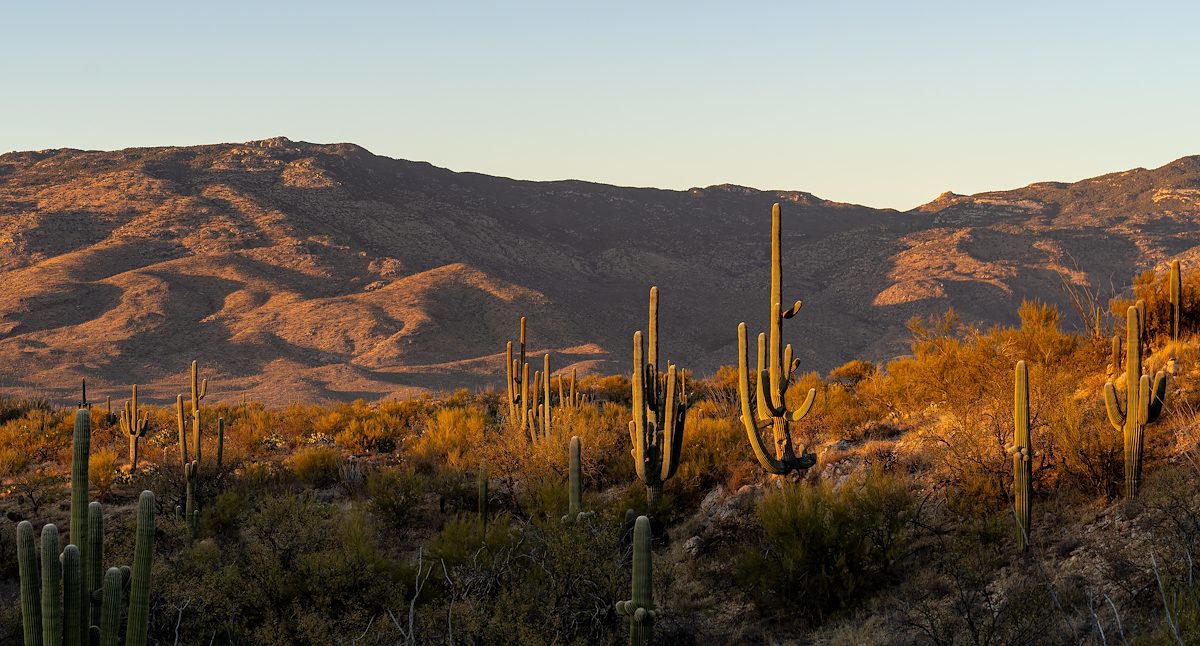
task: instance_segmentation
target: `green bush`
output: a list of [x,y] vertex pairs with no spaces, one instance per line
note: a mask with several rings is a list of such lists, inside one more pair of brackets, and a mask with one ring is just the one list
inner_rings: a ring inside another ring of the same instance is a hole
[[774,610],[793,609],[812,619],[817,619],[860,598],[889,573],[890,566],[904,548],[915,507],[915,500],[902,479],[878,470],[852,478],[836,489],[826,481],[816,485],[788,483],[764,496],[756,510],[763,532],[760,544],[748,546],[738,559],[737,580],[761,608]]

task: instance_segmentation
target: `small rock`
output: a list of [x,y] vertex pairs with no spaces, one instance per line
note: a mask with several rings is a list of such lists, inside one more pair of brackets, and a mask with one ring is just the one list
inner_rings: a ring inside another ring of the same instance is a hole
[[689,556],[694,557],[698,556],[703,550],[703,539],[699,536],[693,536],[686,541],[683,547],[684,550]]

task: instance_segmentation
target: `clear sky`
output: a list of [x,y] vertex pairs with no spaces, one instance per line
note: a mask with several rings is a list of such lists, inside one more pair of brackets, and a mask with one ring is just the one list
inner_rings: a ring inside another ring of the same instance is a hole
[[241,141],[279,136],[314,142],[354,142],[383,155],[523,179],[584,179],[623,185],[684,188],[728,182],[763,188],[806,190],[828,199],[907,209],[949,190],[961,193],[1010,188],[1041,180],[1071,180],[1139,166],[1154,167],[1200,150],[1200,9],[1186,2],[545,2],[111,2],[4,2],[0,20],[0,151],[63,147],[99,149]]

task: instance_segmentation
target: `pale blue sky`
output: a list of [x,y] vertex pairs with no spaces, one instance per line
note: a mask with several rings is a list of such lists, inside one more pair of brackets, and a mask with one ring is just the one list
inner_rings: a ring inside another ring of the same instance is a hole
[[3,3],[0,38],[0,151],[68,147],[101,149],[239,141],[277,136],[316,142],[355,142],[379,154],[522,179],[584,179],[623,185],[680,188],[729,182],[764,188],[806,190],[828,199],[907,209],[950,189],[961,193],[1010,188],[1041,180],[1071,180],[1138,166],[1151,167],[1200,151],[1200,10],[1183,2],[852,2],[826,3],[594,2],[485,3],[115,2],[105,3]]

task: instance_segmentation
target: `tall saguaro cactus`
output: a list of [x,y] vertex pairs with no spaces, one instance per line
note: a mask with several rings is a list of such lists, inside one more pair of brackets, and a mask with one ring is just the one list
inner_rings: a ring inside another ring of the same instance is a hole
[[1018,360],[1015,370],[1014,393],[1014,443],[1006,446],[1006,450],[1013,455],[1014,479],[1014,508],[1018,525],[1017,540],[1018,550],[1023,551],[1027,550],[1030,531],[1032,496],[1032,464],[1033,450],[1031,441],[1028,374],[1026,363]]
[[1179,260],[1172,260],[1170,264],[1169,289],[1170,317],[1170,331],[1171,339],[1174,343],[1179,341],[1181,320],[1182,294],[1182,288],[1181,265]]
[[1109,420],[1115,429],[1124,432],[1125,495],[1130,498],[1136,497],[1140,485],[1145,426],[1158,420],[1161,413],[1167,382],[1167,375],[1160,370],[1152,377],[1142,373],[1142,327],[1144,319],[1141,311],[1137,305],[1129,307],[1127,311],[1125,376],[1126,402],[1123,408],[1119,399],[1116,385],[1110,380],[1104,387],[1104,396]]
[[568,496],[568,514],[561,519],[565,522],[577,520],[582,513],[582,483],[581,460],[581,443],[578,436],[572,436],[569,446]]
[[658,336],[658,287],[652,287],[650,292],[648,343],[644,348],[641,330],[633,335],[632,416],[629,427],[633,458],[637,475],[646,485],[648,508],[653,509],[661,497],[663,483],[674,475],[678,467],[688,402],[686,388],[686,380],[674,364],[668,362],[666,375],[660,372]]
[[616,603],[617,613],[630,618],[630,646],[647,646],[653,642],[653,624],[659,612],[653,598],[653,571],[650,520],[645,516],[639,516],[634,524],[632,582],[631,583],[631,599]]
[[[802,450],[798,457],[793,448],[789,424],[800,420],[808,414],[815,400],[816,392],[813,388],[798,408],[788,410],[785,401],[785,394],[796,373],[800,361],[793,359],[793,346],[782,342],[782,322],[796,315],[803,304],[798,299],[788,310],[783,310],[781,304],[782,280],[781,219],[780,205],[776,203],[772,208],[771,264],[769,337],[764,333],[758,334],[757,393],[751,393],[749,375],[746,324],[741,322],[738,329],[739,367],[739,396],[741,403],[743,424],[755,456],[764,469],[773,474],[783,475],[795,470],[807,469],[816,463],[816,455]],[[767,449],[759,432],[769,424],[774,438],[774,450]]]
[[136,471],[139,454],[139,440],[144,437],[148,428],[149,412],[142,413],[138,405],[137,386],[135,383],[132,387],[131,398],[126,404],[120,416],[119,423],[120,429],[129,439],[129,457],[131,471]]
[[42,615],[40,602],[39,575],[33,527],[29,521],[21,521],[17,527],[17,555],[20,584],[20,600],[24,642],[25,646],[35,646],[40,643],[42,632]]
[[197,360],[193,360],[190,367],[191,387],[191,399],[192,409],[191,416],[192,432],[194,439],[194,461],[202,462],[201,431],[201,400],[207,395],[207,378],[200,380]]

